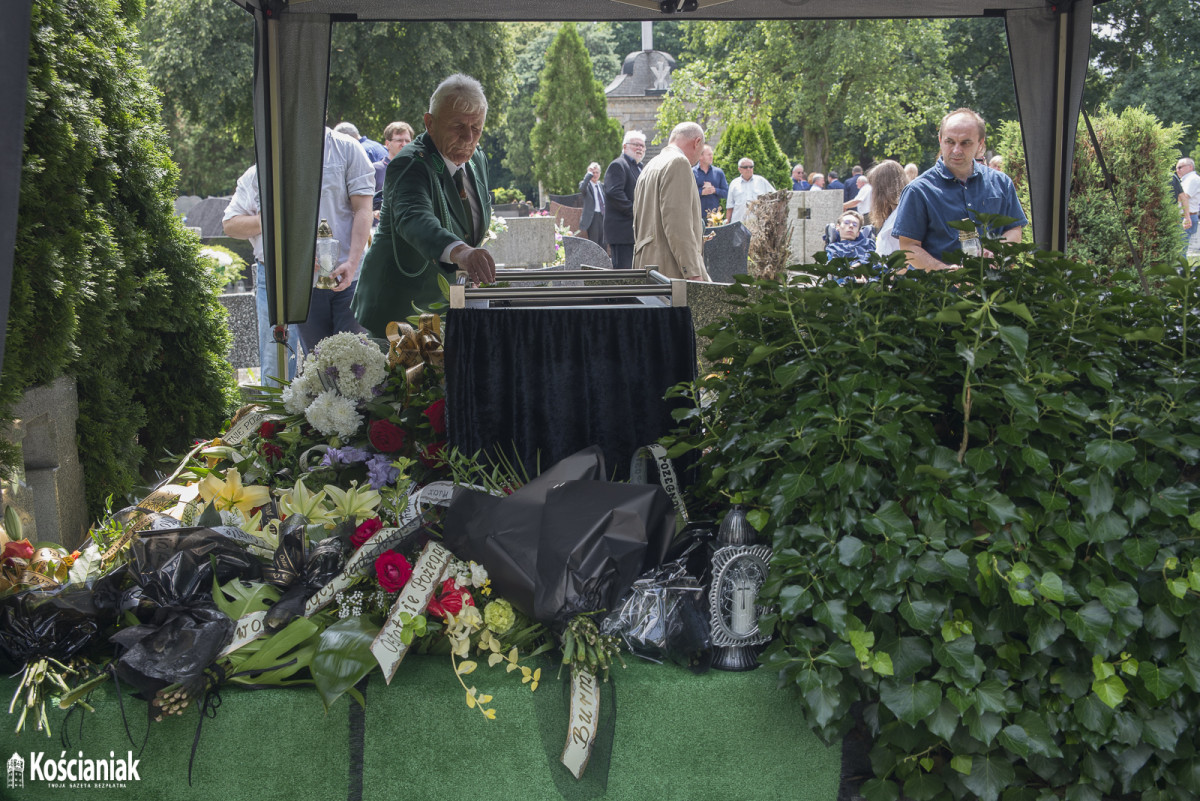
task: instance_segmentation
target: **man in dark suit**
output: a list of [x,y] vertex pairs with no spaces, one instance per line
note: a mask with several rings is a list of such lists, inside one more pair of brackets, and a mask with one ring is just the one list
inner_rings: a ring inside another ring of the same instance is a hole
[[641,171],[641,161],[644,156],[646,143],[645,136],[641,131],[631,130],[624,135],[622,154],[612,161],[605,172],[604,183],[606,210],[603,227],[604,238],[609,246],[614,269],[631,269],[633,265],[634,236],[633,223],[633,206],[636,183]]
[[465,270],[474,284],[494,282],[496,266],[492,255],[480,246],[488,232],[491,210],[486,157],[478,146],[488,108],[481,84],[470,76],[455,74],[444,80],[432,94],[429,112],[424,115],[426,131],[399,152],[386,169],[379,228],[365,258],[352,306],[356,319],[376,337],[384,337],[387,323],[412,315],[414,305],[421,309],[442,298],[437,279],[440,273]]
[[600,165],[594,161],[588,166],[588,170],[579,186],[579,191],[582,196],[583,208],[581,217],[580,230],[590,240],[600,245],[604,245],[603,226],[605,206],[604,189],[600,181]]

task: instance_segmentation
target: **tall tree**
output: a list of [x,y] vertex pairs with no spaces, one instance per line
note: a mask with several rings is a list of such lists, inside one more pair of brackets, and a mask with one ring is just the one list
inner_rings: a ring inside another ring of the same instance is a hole
[[948,50],[947,63],[955,88],[950,106],[971,108],[981,114],[988,123],[990,132],[998,132],[1001,122],[1018,119],[1011,63],[1004,22],[998,18],[964,18],[947,21],[946,38]]
[[694,59],[676,75],[675,96],[660,112],[660,127],[668,127],[666,116],[679,116],[689,102],[697,105],[691,116],[731,119],[765,117],[798,126],[804,162],[808,170],[823,171],[829,163],[845,163],[866,149],[876,154],[911,160],[929,149],[930,133],[949,106],[953,88],[945,67],[944,20],[806,20],[802,21],[693,22],[687,51]]
[[593,77],[591,60],[574,23],[564,23],[550,46],[534,103],[537,120],[530,136],[535,176],[550,192],[565,194],[574,192],[589,163],[600,155],[615,153],[620,147],[622,130],[619,122],[608,117],[603,86]]
[[1193,127],[1187,142],[1194,145],[1196,130],[1200,125],[1200,20],[1194,0],[1111,0],[1094,8],[1093,62],[1098,68],[1088,77],[1095,87],[1086,97],[1090,109],[1104,102],[1115,111],[1140,105],[1167,124],[1180,123]]
[[[236,178],[254,158],[252,107],[253,30],[251,17],[228,0],[147,0],[147,12],[141,27],[143,58],[152,82],[164,98],[164,122],[170,131],[173,155],[181,169],[181,191],[198,194],[231,194]],[[499,23],[340,23],[333,26],[327,113],[331,124],[344,119],[354,122],[362,133],[377,139],[388,121],[405,119],[419,132],[430,94],[441,79],[458,70],[480,79],[490,100],[489,126],[501,126],[507,102],[513,49],[507,28]],[[421,69],[413,69],[413,53],[420,53]]]

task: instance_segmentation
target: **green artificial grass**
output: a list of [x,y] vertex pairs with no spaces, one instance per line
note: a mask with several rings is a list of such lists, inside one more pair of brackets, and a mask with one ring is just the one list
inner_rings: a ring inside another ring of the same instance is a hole
[[[447,657],[414,655],[407,658],[388,687],[376,672],[366,689],[366,710],[358,714],[345,696],[326,714],[314,690],[224,690],[216,717],[205,721],[189,788],[186,775],[198,715],[192,712],[154,724],[139,766],[141,780],[116,789],[51,787],[31,780],[27,764],[24,789],[0,786],[0,798],[23,799],[153,799],[157,801],[335,801],[355,797],[353,775],[361,776],[361,799],[457,801],[491,798],[527,801],[574,799],[793,801],[835,801],[841,764],[840,748],[825,748],[806,728],[795,700],[775,688],[775,676],[762,669],[747,673],[710,672],[698,677],[680,668],[635,661],[615,671],[605,701],[616,706],[609,770],[602,769],[607,747],[602,740],[582,782],[577,782],[557,763],[567,730],[565,690],[554,666],[544,662],[540,688],[532,694],[519,675],[481,664],[465,681],[493,697],[494,721],[469,708]],[[78,712],[68,721],[67,757],[98,758],[139,748],[146,725],[146,703],[127,697],[123,701],[136,747],[127,739],[114,689],[109,683],[91,697],[97,713],[86,715],[81,745]],[[0,730],[0,757],[17,752],[28,762],[30,751],[45,751],[47,759],[61,756],[62,715],[52,711],[53,739],[31,731],[14,736],[15,717]],[[357,717],[363,724],[360,745],[351,746],[351,720]],[[362,772],[352,770],[352,753],[361,748]],[[4,680],[0,692],[12,693],[16,682]]]

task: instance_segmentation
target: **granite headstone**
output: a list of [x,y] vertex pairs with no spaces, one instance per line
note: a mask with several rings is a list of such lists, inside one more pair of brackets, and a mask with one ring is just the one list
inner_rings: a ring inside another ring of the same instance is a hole
[[703,246],[704,261],[712,281],[722,283],[732,283],[734,275],[747,273],[747,264],[751,233],[740,221],[722,226],[705,229],[705,235],[714,234],[712,238],[706,241]]
[[567,270],[577,270],[586,267],[596,267],[606,269],[612,269],[612,261],[605,249],[600,245],[585,238],[566,235],[563,239]]

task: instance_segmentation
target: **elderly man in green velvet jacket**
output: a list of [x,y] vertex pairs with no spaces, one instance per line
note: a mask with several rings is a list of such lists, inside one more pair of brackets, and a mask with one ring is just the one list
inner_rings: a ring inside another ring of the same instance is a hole
[[436,277],[444,270],[450,279],[454,270],[464,270],[474,284],[495,282],[495,261],[489,252],[479,247],[486,237],[491,215],[486,156],[477,148],[489,107],[480,83],[467,75],[455,74],[444,80],[434,91],[424,121],[426,130],[389,162],[384,182],[380,224],[363,262],[352,306],[356,319],[376,337],[384,337],[387,322],[400,321],[413,314],[413,305],[423,309],[442,298]]

